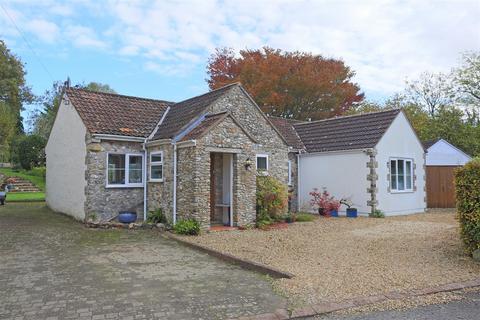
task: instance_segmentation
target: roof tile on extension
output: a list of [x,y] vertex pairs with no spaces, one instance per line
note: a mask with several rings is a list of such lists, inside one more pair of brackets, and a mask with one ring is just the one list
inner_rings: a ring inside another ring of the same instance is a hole
[[147,137],[154,129],[169,105],[173,104],[172,102],[134,97],[108,93],[95,92],[83,89],[71,88],[64,90],[69,100],[77,111],[89,132],[93,134],[107,134],[138,137]]
[[154,136],[152,140],[165,139],[172,138],[176,135],[195,118],[203,114],[207,107],[216,101],[220,97],[234,86],[239,85],[238,83],[234,83],[198,96],[173,104],[163,122]]
[[377,144],[395,118],[401,112],[400,108],[386,111],[334,118],[310,122],[294,124],[294,127],[305,147],[307,152],[321,152],[373,148]]
[[300,150],[305,148],[293,125],[296,124],[304,123],[303,121],[292,119],[287,119],[279,117],[268,116],[268,118],[272,124],[276,127],[279,132],[284,138],[288,145],[293,148]]

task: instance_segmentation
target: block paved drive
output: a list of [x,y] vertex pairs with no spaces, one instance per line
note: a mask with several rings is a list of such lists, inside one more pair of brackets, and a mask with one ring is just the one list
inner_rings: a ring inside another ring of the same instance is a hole
[[269,283],[264,276],[225,263],[205,254],[194,251],[162,237],[154,231],[98,230],[89,229],[67,217],[52,212],[42,203],[10,204],[0,207],[0,319],[173,319],[220,319],[272,312],[276,309],[285,307],[285,300],[274,293]]

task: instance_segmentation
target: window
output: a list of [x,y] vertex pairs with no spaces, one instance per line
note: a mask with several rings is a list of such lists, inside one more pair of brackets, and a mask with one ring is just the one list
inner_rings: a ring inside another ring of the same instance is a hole
[[395,191],[399,192],[404,191],[413,191],[413,164],[411,159],[390,159],[390,185],[391,191]]
[[268,171],[268,155],[260,154],[259,153],[256,157],[256,165],[257,171],[261,171],[265,172]]
[[288,185],[291,186],[292,184],[292,161],[289,160],[288,163]]
[[107,181],[107,187],[141,187],[143,180],[143,156],[138,154],[108,154]]
[[150,181],[159,181],[159,182],[163,181],[163,152],[158,152],[154,153],[150,153]]

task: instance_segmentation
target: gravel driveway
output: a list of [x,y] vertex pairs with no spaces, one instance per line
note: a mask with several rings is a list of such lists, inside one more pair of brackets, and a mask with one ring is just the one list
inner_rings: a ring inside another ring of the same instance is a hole
[[52,213],[41,204],[10,204],[0,207],[0,319],[104,319],[220,319],[269,312],[285,306],[285,300],[274,293],[270,283],[262,276],[222,262],[205,254],[187,248],[174,241],[165,239],[152,231],[102,230],[87,229],[81,224],[61,215]]
[[480,265],[464,255],[453,211],[440,211],[381,219],[367,218],[348,219],[344,218],[319,218],[312,222],[292,224],[288,229],[264,231],[254,230],[214,233],[206,234],[189,240],[244,258],[269,265],[294,274],[295,278],[275,280],[274,285],[289,298],[292,304],[316,303],[360,296],[373,295],[395,290],[402,291],[479,278],[480,272]]

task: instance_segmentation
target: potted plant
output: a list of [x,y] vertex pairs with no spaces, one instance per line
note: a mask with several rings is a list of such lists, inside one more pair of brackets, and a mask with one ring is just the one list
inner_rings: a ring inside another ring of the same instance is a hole
[[329,215],[330,203],[334,198],[330,195],[328,191],[327,191],[325,187],[322,192],[319,192],[318,188],[315,188],[309,193],[312,198],[310,201],[310,205],[315,209],[316,207],[318,210],[319,215],[327,216]]
[[329,204],[329,212],[330,216],[334,217],[338,217],[338,211],[341,205],[340,201],[333,199],[332,199]]
[[340,204],[343,204],[347,206],[346,212],[346,216],[352,218],[356,218],[357,216],[357,209],[351,207],[352,205],[351,201],[347,199],[341,199],[340,202]]

